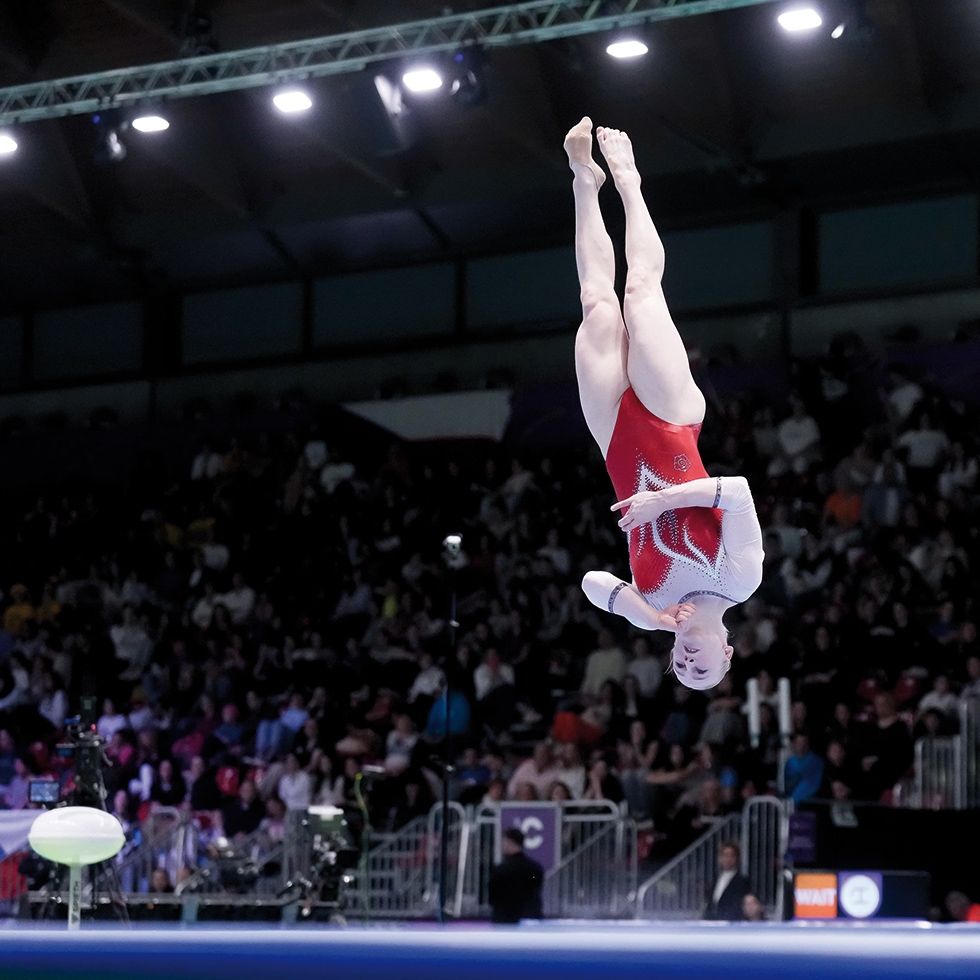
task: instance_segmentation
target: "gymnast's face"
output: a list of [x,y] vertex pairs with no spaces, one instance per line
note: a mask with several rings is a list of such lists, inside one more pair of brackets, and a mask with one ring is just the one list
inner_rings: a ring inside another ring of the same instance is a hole
[[730,668],[733,649],[726,641],[726,637],[716,632],[696,626],[677,634],[672,651],[672,664],[675,675],[684,686],[697,690],[705,690],[715,687],[722,679]]

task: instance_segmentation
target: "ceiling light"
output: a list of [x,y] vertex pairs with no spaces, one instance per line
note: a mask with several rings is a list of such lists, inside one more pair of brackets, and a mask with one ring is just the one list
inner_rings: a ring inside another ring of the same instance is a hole
[[804,7],[786,11],[777,18],[778,22],[783,29],[789,32],[812,30],[822,25],[822,19],[820,15],[814,8]]
[[137,130],[144,133],[152,133],[166,131],[170,126],[169,120],[157,114],[148,114],[133,119],[131,126]]
[[304,112],[312,108],[313,103],[307,93],[301,90],[296,89],[279,92],[273,98],[273,103],[278,110],[284,113]]
[[635,38],[623,38],[609,44],[606,49],[607,54],[618,59],[630,59],[639,57],[645,55],[648,51],[648,46],[640,40]]
[[18,148],[18,144],[16,140],[8,134],[4,133],[0,133],[0,156],[7,156],[15,153]]
[[834,39],[838,39],[844,34],[846,25],[845,23],[840,23],[832,32],[831,37]]
[[431,67],[421,67],[408,70],[402,76],[403,83],[408,90],[418,93],[434,91],[440,88],[443,83],[441,75]]

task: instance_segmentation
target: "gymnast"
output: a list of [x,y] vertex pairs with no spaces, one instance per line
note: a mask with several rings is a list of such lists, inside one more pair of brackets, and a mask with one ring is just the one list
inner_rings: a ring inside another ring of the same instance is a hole
[[749,598],[761,582],[763,557],[762,534],[747,481],[742,477],[708,477],[697,451],[697,440],[705,410],[705,399],[693,379],[684,345],[669,313],[661,286],[665,251],[646,207],[629,137],[618,130],[598,127],[597,139],[625,208],[627,275],[622,310],[614,288],[614,248],[603,222],[597,195],[606,175],[592,158],[592,122],[587,116],[569,132],[564,144],[572,170],[576,220],[576,258],[584,316],[575,344],[576,372],[584,418],[605,459],[618,500],[610,509],[622,512],[618,523],[628,536],[633,583],[628,583],[605,571],[589,571],[581,586],[591,602],[643,629],[664,629],[675,633],[671,667],[682,684],[695,689],[713,688],[729,670],[733,651],[721,617],[728,608]]

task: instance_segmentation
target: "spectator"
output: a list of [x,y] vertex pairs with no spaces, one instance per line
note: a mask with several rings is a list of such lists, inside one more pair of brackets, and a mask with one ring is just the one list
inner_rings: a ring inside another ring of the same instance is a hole
[[760,900],[755,894],[749,892],[743,897],[742,904],[742,920],[750,922],[761,922],[766,921],[765,908]]
[[277,786],[277,795],[288,810],[305,810],[310,806],[312,798],[312,779],[309,773],[301,769],[295,753],[290,753],[286,756],[285,765],[285,772],[279,780]]
[[221,811],[224,834],[230,839],[251,834],[257,830],[265,813],[265,808],[258,796],[255,784],[252,780],[246,779],[241,782],[237,797],[225,804]]
[[743,902],[750,889],[749,880],[739,871],[740,849],[736,843],[728,841],[722,844],[719,850],[718,865],[719,869],[708,904],[702,916],[704,920],[718,920],[739,921],[744,918]]
[[597,647],[587,658],[584,678],[581,687],[581,694],[586,701],[596,700],[604,683],[610,680],[620,685],[628,669],[627,657],[616,643],[612,633],[604,628],[599,634]]
[[551,746],[546,742],[540,742],[535,745],[531,757],[523,761],[515,770],[508,783],[507,797],[516,800],[518,787],[530,785],[535,791],[537,799],[546,793],[552,782],[561,777],[561,772],[554,760]]
[[784,779],[786,793],[797,805],[817,794],[823,777],[824,763],[810,748],[809,736],[804,732],[797,732],[793,738],[793,755],[788,758],[785,764]]

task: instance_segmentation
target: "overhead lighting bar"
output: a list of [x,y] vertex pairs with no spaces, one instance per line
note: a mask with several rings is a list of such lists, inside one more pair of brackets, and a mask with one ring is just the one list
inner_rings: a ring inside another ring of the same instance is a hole
[[641,40],[634,38],[623,38],[609,44],[606,49],[607,54],[614,58],[621,59],[631,59],[643,56],[649,51],[648,46]]
[[454,54],[464,43],[477,43],[486,48],[540,43],[563,38],[635,28],[648,23],[773,3],[779,0],[631,0],[626,9],[609,15],[607,6],[594,0],[532,0],[522,3],[264,47],[205,55],[172,61],[14,86],[0,89],[0,125],[95,112],[111,106],[125,106],[155,97],[177,98],[285,84],[311,78],[360,71],[370,64],[409,57],[423,58],[439,53]]
[[139,116],[133,119],[131,124],[134,129],[144,133],[153,133],[165,131],[170,127],[169,121],[165,118],[156,114],[151,114],[143,116]]
[[17,141],[11,136],[5,133],[0,133],[0,157],[11,155],[17,151],[18,147]]
[[821,16],[814,8],[804,7],[786,11],[778,16],[777,21],[784,30],[792,33],[812,30],[821,26],[823,22]]
[[305,91],[295,89],[278,92],[273,98],[273,103],[280,112],[287,114],[304,112],[312,108],[312,101]]
[[443,80],[440,74],[434,69],[430,67],[415,67],[403,73],[402,82],[409,91],[416,93],[432,92],[442,87]]

